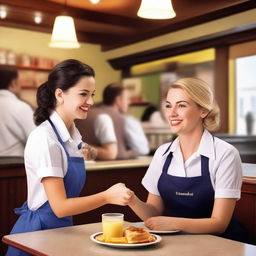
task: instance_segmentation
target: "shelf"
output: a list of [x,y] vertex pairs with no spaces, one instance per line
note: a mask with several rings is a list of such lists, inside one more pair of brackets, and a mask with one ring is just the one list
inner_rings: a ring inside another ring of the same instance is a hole
[[46,71],[48,72],[52,70],[52,68],[46,68],[35,66],[29,66],[13,65],[6,65],[0,64],[0,66],[4,66],[15,67],[18,69],[23,70],[27,70],[42,71]]
[[131,102],[130,106],[145,106],[149,104],[149,102],[139,101],[141,102]]
[[46,71],[48,72],[52,70],[52,68],[43,68],[35,66],[21,66],[17,65],[17,67],[16,65],[17,69],[27,70],[42,71]]
[[39,85],[37,88],[37,86],[33,86],[21,85],[21,88],[24,89],[38,89]]

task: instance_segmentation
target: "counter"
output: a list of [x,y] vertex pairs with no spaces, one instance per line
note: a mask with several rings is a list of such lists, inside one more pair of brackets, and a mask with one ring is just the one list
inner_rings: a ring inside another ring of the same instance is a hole
[[[90,195],[102,191],[119,182],[125,183],[131,189],[136,193],[139,198],[146,200],[148,194],[144,187],[141,185],[141,181],[148,167],[152,157],[144,157],[139,159],[115,161],[89,162],[85,164],[87,171],[87,178],[86,183],[81,193],[82,196]],[[1,212],[0,221],[0,237],[9,233],[17,218],[13,211],[14,208],[21,206],[26,199],[26,179],[23,159],[8,159],[0,159],[0,192],[1,196],[0,205]],[[237,218],[243,222],[246,227],[250,230],[251,242],[256,244],[256,165],[252,164],[243,164],[244,175],[241,200],[238,201],[235,211]],[[101,221],[101,214],[105,212],[123,212],[127,221],[137,222],[141,220],[127,207],[111,205],[106,205],[102,207],[74,217],[74,223],[77,225],[88,223],[92,223]],[[0,256],[5,255],[1,248]]]

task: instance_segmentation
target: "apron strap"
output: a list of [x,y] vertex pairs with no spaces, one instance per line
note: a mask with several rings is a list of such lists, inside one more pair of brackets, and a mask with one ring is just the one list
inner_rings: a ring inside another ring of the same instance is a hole
[[170,152],[167,157],[162,170],[163,173],[167,173],[168,169],[173,157],[173,152]]
[[209,176],[209,158],[202,155],[201,156],[201,168],[202,176],[207,177],[205,176]]
[[69,157],[69,154],[66,149],[64,143],[61,138],[55,126],[51,120],[50,119],[49,117],[48,120],[52,127],[57,137],[59,142],[60,142],[64,149],[68,157]]
[[[167,173],[168,169],[169,166],[173,156],[172,152],[170,152],[167,157],[163,167],[162,170],[162,172]],[[164,156],[169,150],[173,142],[174,141],[172,141],[169,146],[168,146],[166,150],[163,154],[162,156]]]
[[162,156],[164,156],[169,150],[173,142],[174,141],[172,141],[169,146],[168,146],[166,150],[163,154]]

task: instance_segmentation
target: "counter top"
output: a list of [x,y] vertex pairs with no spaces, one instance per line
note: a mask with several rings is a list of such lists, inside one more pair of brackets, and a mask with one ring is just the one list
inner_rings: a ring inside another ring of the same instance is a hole
[[[111,169],[118,169],[122,170],[122,168],[128,169],[133,168],[144,167],[148,167],[152,159],[152,156],[144,156],[146,157],[141,157],[134,159],[121,160],[105,161],[85,161],[86,170],[89,171],[97,171]],[[24,167],[24,159],[21,157],[0,157],[0,169],[3,169],[22,166]],[[246,177],[252,177],[256,179],[256,164],[244,163],[242,163],[243,171],[243,176]]]
[[23,166],[24,164],[24,159],[23,157],[15,156],[9,156],[11,157],[5,156],[0,156],[0,168],[5,168],[19,166]]
[[243,173],[243,180],[245,181],[249,181],[256,182],[256,164],[246,163],[242,163]]
[[108,169],[112,169],[129,168],[144,167],[148,167],[152,159],[152,157],[148,156],[144,157],[141,157],[134,159],[121,160],[107,161],[85,161],[86,170],[89,171],[101,170]]

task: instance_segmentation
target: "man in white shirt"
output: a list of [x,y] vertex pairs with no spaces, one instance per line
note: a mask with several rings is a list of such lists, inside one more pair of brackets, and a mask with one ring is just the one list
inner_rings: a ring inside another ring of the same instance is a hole
[[29,134],[35,127],[33,120],[33,112],[30,106],[26,103],[22,101],[17,97],[19,94],[21,88],[18,82],[18,73],[16,67],[6,66],[0,66],[0,121],[0,136],[1,140],[0,147],[0,156],[23,156],[24,152],[25,145]]
[[148,142],[141,125],[140,122],[131,116],[127,115],[128,108],[130,103],[129,94],[127,90],[118,84],[110,84],[104,89],[103,96],[103,104],[99,106],[91,108],[90,112],[86,120],[77,120],[76,124],[85,142],[96,148],[98,152],[97,158],[101,160],[126,159],[133,158],[139,156],[149,154],[149,147]]

